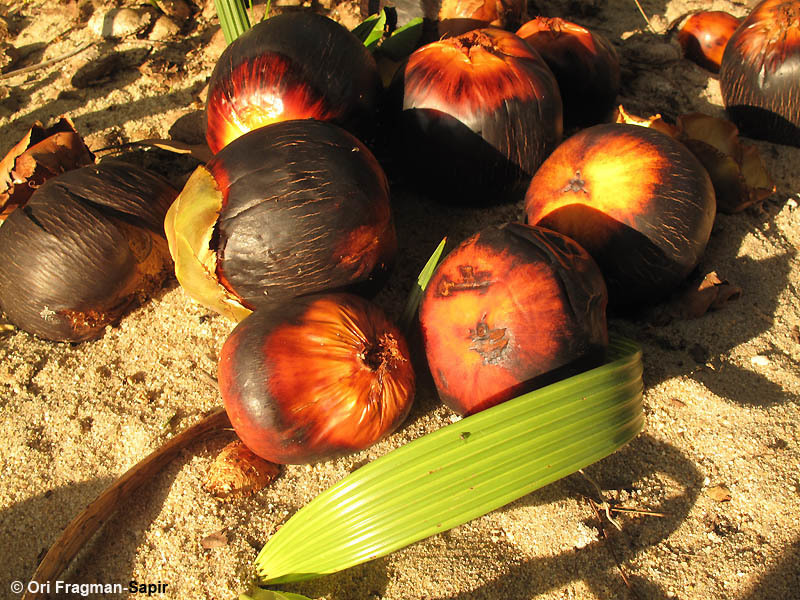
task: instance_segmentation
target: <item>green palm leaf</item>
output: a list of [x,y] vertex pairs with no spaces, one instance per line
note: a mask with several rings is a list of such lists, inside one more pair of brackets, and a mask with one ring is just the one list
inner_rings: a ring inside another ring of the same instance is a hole
[[353,472],[302,508],[269,540],[256,559],[256,572],[263,583],[294,582],[332,573],[384,555],[485,514],[603,458],[634,438],[643,427],[641,351],[633,341],[618,337],[611,340],[608,363],[600,367],[524,395],[464,419],[418,439]]
[[244,0],[214,0],[216,10],[226,42],[229,44],[250,29],[250,23]]

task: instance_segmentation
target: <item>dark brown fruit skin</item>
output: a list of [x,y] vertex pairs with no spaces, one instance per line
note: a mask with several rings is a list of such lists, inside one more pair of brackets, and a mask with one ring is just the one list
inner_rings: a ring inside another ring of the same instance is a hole
[[606,121],[615,107],[620,85],[620,66],[616,51],[608,39],[583,27],[560,18],[537,17],[520,26],[516,34],[537,50],[553,73],[560,88],[564,109],[565,128],[582,127]]
[[437,268],[424,293],[420,308],[420,322],[428,364],[441,400],[459,414],[473,414],[523,393],[600,364],[608,343],[606,317],[607,292],[600,270],[588,254],[573,241],[551,230],[518,224],[483,229],[450,252]]
[[783,144],[800,146],[800,1],[767,0],[757,5],[731,37],[723,55],[719,76],[721,91],[728,115],[744,135]]
[[247,308],[267,307],[302,294],[338,289],[366,282],[381,281],[392,265],[397,245],[386,176],[372,153],[355,137],[334,124],[313,120],[282,121],[250,132],[225,147],[206,165],[222,195],[222,207],[212,240],[217,253],[217,275],[221,283],[238,297]]
[[373,57],[360,41],[345,28],[329,18],[310,12],[303,11],[276,15],[258,23],[228,46],[218,60],[210,79],[206,112],[208,145],[214,153],[245,132],[270,123],[289,119],[310,118],[335,122],[363,137],[374,121],[382,88],[380,77]]
[[271,462],[292,464],[316,462],[366,448],[396,429],[406,417],[413,401],[415,378],[406,343],[402,335],[377,306],[359,297],[347,294],[323,294],[303,297],[272,311],[256,311],[239,323],[222,347],[218,370],[219,387],[227,413],[237,434],[254,453]]
[[608,285],[610,307],[624,313],[656,302],[670,293],[698,264],[709,238],[715,215],[716,207],[713,185],[704,167],[685,146],[668,135],[650,128],[621,124],[602,124],[586,129],[566,140],[550,156],[531,180],[525,201],[528,222],[558,231],[574,239],[592,255],[599,265]]
[[172,269],[163,229],[164,216],[177,193],[167,182],[151,173],[127,163],[104,163],[70,171],[49,180],[33,194],[27,204],[11,213],[0,229],[0,307],[17,327],[48,340],[78,342],[98,338],[107,325],[117,322],[129,308],[159,288]]
[[686,57],[702,67],[714,73],[718,73],[725,48],[730,38],[741,23],[741,19],[723,11],[699,11],[690,15],[680,26],[678,30],[677,39],[683,50]]
[[509,200],[521,195],[524,184],[562,137],[562,106],[557,84],[551,72],[536,52],[515,35],[499,29],[484,28],[429,44],[415,51],[398,71],[389,91],[398,126],[397,137],[402,141],[400,157],[405,163],[414,183],[444,202],[485,204]]

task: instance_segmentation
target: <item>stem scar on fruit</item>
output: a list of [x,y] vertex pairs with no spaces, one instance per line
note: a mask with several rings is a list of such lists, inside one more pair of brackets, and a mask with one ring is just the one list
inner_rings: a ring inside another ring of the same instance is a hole
[[473,330],[469,330],[469,335],[472,339],[472,345],[468,348],[477,352],[482,356],[484,364],[493,364],[498,363],[503,356],[509,343],[509,339],[507,328],[497,328],[491,329],[486,321],[487,317],[486,312]]
[[589,193],[585,186],[586,186],[586,181],[582,178],[581,171],[577,170],[574,177],[570,179],[566,185],[560,191],[561,193],[574,192],[582,192],[588,195]]

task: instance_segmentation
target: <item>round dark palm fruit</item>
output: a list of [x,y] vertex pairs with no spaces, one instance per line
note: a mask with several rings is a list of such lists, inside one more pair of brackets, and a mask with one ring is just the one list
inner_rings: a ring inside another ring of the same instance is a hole
[[273,310],[257,310],[239,323],[227,339],[221,351],[218,372],[219,385],[225,408],[237,434],[254,453],[269,461],[279,463],[309,463],[364,449],[394,431],[405,419],[413,401],[415,378],[404,336],[377,306],[360,297],[348,294],[318,294],[296,299]]
[[558,83],[563,103],[565,128],[583,127],[606,121],[615,107],[621,79],[619,61],[615,48],[608,39],[579,25],[560,18],[536,17],[520,27],[515,33],[538,51],[553,73]]
[[725,48],[719,74],[720,87],[728,115],[744,135],[783,144],[800,146],[800,1],[766,0],[756,6],[733,34]]
[[169,211],[165,225],[178,280],[190,296],[204,305],[237,320],[259,307],[268,307],[300,295],[382,282],[394,259],[397,243],[391,211],[387,178],[373,154],[354,136],[332,123],[308,119],[279,122],[251,131],[222,149],[208,164],[197,168]]
[[683,50],[685,57],[702,67],[714,73],[719,72],[724,51],[730,38],[741,23],[741,19],[724,11],[705,10],[693,13],[680,23],[677,35],[677,39]]
[[599,364],[603,359],[608,342],[606,319],[607,292],[600,270],[590,256],[575,242],[560,234],[543,228],[514,223],[482,230],[462,243],[445,257],[437,268],[424,293],[420,308],[420,323],[428,364],[441,401],[460,414],[471,414]]
[[525,9],[525,0],[441,0],[437,16],[439,33],[440,37],[447,35],[453,36],[475,29],[491,26],[511,30],[515,29],[521,23]]
[[374,122],[382,86],[375,62],[371,54],[351,32],[331,19],[308,11],[278,14],[258,23],[228,46],[219,58],[210,78],[206,111],[208,145],[214,153],[247,131],[278,121],[307,118],[336,122],[363,138]]
[[34,192],[26,204],[12,212],[0,229],[0,307],[17,327],[40,337],[52,340],[78,342],[99,337],[107,326],[116,322],[132,307],[159,288],[172,269],[163,228],[164,216],[177,193],[164,179],[141,168],[122,162],[105,162],[69,171],[49,180]]
[[539,55],[513,33],[493,28],[484,28],[428,44],[415,51],[398,71],[390,90],[392,109],[397,115],[401,159],[406,163],[411,180],[445,202],[488,204],[521,196],[523,185],[562,138],[562,112],[561,99],[555,78]]
[[622,124],[604,124],[590,127],[565,140],[547,159],[531,180],[525,200],[528,223],[554,229],[575,240],[592,255],[599,265],[608,285],[610,307],[624,312],[659,301],[672,292],[698,264],[709,239],[716,212],[714,189],[706,169],[685,146],[670,136],[651,128]]

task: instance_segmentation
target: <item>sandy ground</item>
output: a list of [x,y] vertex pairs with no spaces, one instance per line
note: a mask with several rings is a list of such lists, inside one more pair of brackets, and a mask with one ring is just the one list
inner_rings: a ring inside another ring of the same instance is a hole
[[[594,598],[771,600],[795,598],[800,585],[800,405],[800,208],[800,149],[757,142],[778,189],[761,208],[718,218],[701,270],[714,271],[744,290],[740,299],[697,320],[662,322],[656,311],[640,319],[612,319],[610,329],[639,341],[644,351],[646,427],[631,444],[586,470],[611,500],[663,515],[620,514],[621,531],[595,516],[587,498],[600,499],[584,478],[575,474],[461,527],[343,573],[285,588],[316,598],[343,600]],[[11,581],[28,582],[40,558],[72,518],[127,469],[221,402],[213,386],[217,354],[232,324],[193,303],[172,280],[160,294],[130,314],[97,341],[77,345],[50,343],[15,330],[0,337],[0,597],[12,599]],[[439,405],[429,384],[422,382],[411,418],[399,432],[364,453],[317,465],[288,467],[270,487],[249,498],[220,503],[201,488],[207,467],[233,433],[224,433],[193,445],[142,490],[118,506],[118,511],[82,551],[62,578],[74,583],[168,583],[166,597],[230,599],[245,590],[256,552],[276,529],[309,500],[361,464],[451,421],[451,412]],[[62,56],[89,41],[97,44],[47,68],[0,80],[0,152],[5,153],[37,119],[49,123],[62,114],[70,116],[93,150],[152,137],[201,138],[197,116],[203,90],[221,45],[209,43],[217,27],[211,6],[200,10],[174,38],[102,42],[85,24],[89,12],[109,9],[102,3],[33,0],[0,4],[9,25],[8,41],[21,51],[18,68]],[[703,70],[680,58],[675,46],[644,31],[644,21],[631,0],[537,2],[533,12],[572,16],[614,40],[623,62],[622,101],[631,111],[675,116],[693,110],[722,115],[718,83]],[[443,234],[459,241],[486,223],[500,223],[519,216],[519,205],[487,211],[445,207],[413,197],[398,186],[393,194],[403,260],[378,301],[392,314],[398,315],[412,279]],[[660,27],[690,9],[711,5],[741,16],[750,2],[644,1],[644,9]],[[158,151],[139,152],[135,159],[158,169],[180,185],[197,163]],[[76,89],[72,76],[109,60],[114,68],[89,73]],[[353,9],[343,4],[332,14],[352,25]],[[221,532],[225,542],[205,549],[200,540]]]

